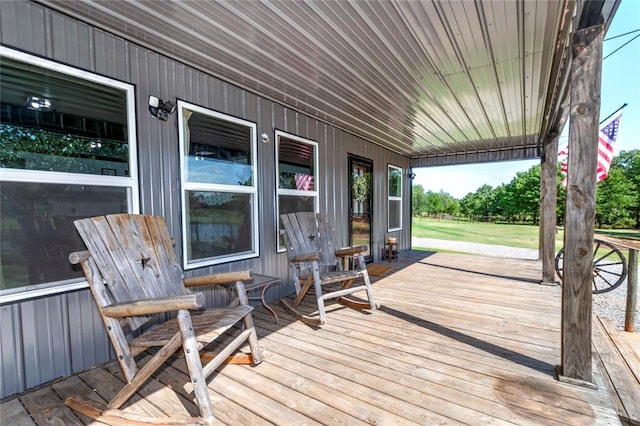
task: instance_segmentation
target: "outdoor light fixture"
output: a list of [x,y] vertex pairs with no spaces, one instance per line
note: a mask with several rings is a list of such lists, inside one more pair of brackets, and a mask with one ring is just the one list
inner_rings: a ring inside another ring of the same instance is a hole
[[266,133],[262,133],[261,135],[261,139],[264,144],[269,143],[271,141],[269,135]]
[[26,108],[32,110],[36,111],[49,112],[53,111],[55,109],[55,105],[54,101],[48,98],[35,96],[28,96],[26,103]]
[[165,121],[168,119],[168,115],[175,112],[176,106],[174,102],[170,101],[163,102],[160,98],[153,96],[149,96],[149,110],[152,116],[160,120]]
[[410,172],[409,174],[408,172],[408,177],[413,180],[416,176],[416,173],[412,172]]

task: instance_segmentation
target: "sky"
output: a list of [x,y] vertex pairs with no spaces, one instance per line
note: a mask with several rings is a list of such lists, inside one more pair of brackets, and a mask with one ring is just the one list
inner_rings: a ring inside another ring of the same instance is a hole
[[[640,0],[622,0],[622,1],[606,34],[603,50],[600,117],[604,119],[624,104],[628,104],[621,117],[617,139],[615,144],[616,154],[624,150],[640,149],[640,36],[616,52],[611,53],[640,33],[638,32],[609,40],[606,40],[615,36],[640,29]],[[485,183],[494,187],[510,182],[518,172],[527,170],[532,166],[540,163],[540,159],[520,161],[423,168],[415,168],[416,177],[413,181],[413,185],[422,185],[425,191],[444,191],[459,199],[470,192],[474,192]],[[569,125],[567,123],[559,140],[559,150],[567,145]]]

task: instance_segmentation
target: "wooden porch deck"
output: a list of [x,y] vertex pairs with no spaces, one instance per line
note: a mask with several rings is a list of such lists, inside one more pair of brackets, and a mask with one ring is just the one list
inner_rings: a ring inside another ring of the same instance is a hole
[[[594,368],[598,391],[561,383],[554,379],[554,370],[560,359],[560,288],[539,286],[540,267],[538,262],[443,253],[403,252],[393,271],[375,279],[374,290],[381,309],[372,313],[356,311],[334,303],[328,305],[328,323],[316,329],[294,321],[277,305],[280,324],[274,324],[273,317],[261,306],[254,316],[266,358],[260,366],[227,365],[211,377],[209,387],[219,424],[255,425],[368,424],[384,425],[419,424],[615,425],[620,423],[605,386]],[[70,394],[108,401],[123,384],[117,364],[109,363],[19,396],[0,405],[2,424],[87,424],[89,419],[78,417],[61,403]],[[154,416],[198,414],[189,391],[184,360],[177,359],[156,374],[125,407],[132,412]]]

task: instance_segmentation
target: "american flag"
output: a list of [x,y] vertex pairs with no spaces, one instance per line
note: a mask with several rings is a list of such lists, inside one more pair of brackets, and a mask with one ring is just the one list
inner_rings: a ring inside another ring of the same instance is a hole
[[313,176],[311,175],[304,174],[300,173],[296,173],[294,176],[295,181],[296,185],[296,189],[301,190],[313,190]]
[[600,129],[599,134],[598,155],[597,178],[597,182],[598,182],[606,178],[614,155],[614,149],[613,144],[615,143],[617,136],[619,124],[622,112],[621,112],[605,126]]
[[[614,144],[616,140],[622,111],[618,115],[601,128],[598,135],[598,151],[597,174],[597,182],[599,182],[607,177],[608,173],[614,154]],[[568,146],[558,153],[561,163],[561,172],[564,176],[562,183],[565,189],[567,185],[568,163]]]

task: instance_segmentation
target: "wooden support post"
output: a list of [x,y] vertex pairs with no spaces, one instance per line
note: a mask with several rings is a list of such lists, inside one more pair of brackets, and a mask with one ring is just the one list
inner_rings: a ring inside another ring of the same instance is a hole
[[561,362],[559,378],[575,383],[583,383],[587,386],[592,386],[591,332],[593,255],[592,250],[594,234],[597,160],[598,150],[598,126],[600,107],[602,52],[604,25],[595,25],[575,32],[573,38],[571,102],[569,140],[568,178],[564,242],[564,258],[562,300],[562,323]]
[[629,250],[627,286],[628,284],[627,293],[625,323],[625,331],[630,332],[634,332],[635,320],[635,313],[637,301],[637,294],[639,281],[638,270],[638,250],[631,248]]
[[548,135],[543,147],[541,162],[540,201],[540,226],[539,230],[540,236],[539,253],[539,257],[542,261],[542,277],[541,284],[548,285],[556,285],[555,268],[555,245],[556,223],[557,183],[557,158],[559,134],[556,132]]

